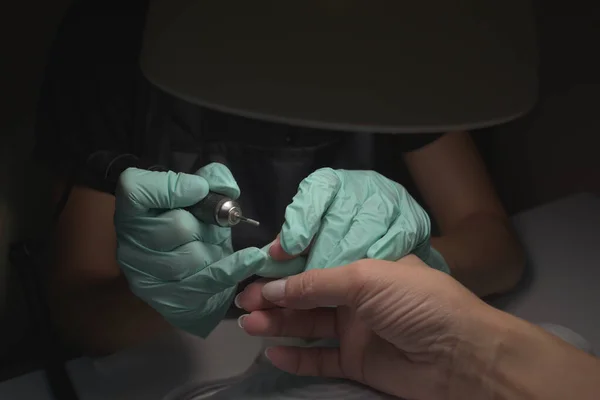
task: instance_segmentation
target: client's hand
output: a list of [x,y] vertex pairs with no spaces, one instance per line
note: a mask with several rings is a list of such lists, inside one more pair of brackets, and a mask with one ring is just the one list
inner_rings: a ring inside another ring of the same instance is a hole
[[313,338],[330,338],[339,340],[339,348],[306,348],[278,347],[267,350],[267,355],[275,366],[294,374],[346,378],[358,381],[382,391],[408,399],[425,399],[442,398],[449,385],[455,351],[461,342],[479,334],[473,322],[488,312],[484,303],[448,275],[430,268],[415,256],[410,255],[397,262],[362,260],[347,266],[313,270],[282,280],[253,283],[236,298],[236,304],[251,313],[239,319],[241,324],[250,335]]
[[364,260],[345,266],[328,269],[316,269],[282,280],[252,284],[236,298],[236,305],[252,312],[240,319],[240,324],[250,335],[335,339],[338,346],[305,348],[279,347],[267,349],[267,356],[276,367],[294,374],[351,379],[398,397],[415,400],[494,399],[528,400],[597,399],[600,392],[600,360],[579,350],[557,337],[536,326],[488,306],[448,275],[428,267],[414,255],[395,262]]

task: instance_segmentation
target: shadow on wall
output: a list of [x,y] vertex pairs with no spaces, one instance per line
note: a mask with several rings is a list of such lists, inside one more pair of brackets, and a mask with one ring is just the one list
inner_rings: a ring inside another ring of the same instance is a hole
[[573,1],[568,3],[546,0],[537,2],[539,39],[541,63],[540,72],[540,97],[536,108],[531,114],[515,122],[489,130],[491,135],[475,135],[483,150],[499,192],[509,211],[513,213],[577,192],[591,192],[600,195],[600,158],[598,154],[600,147],[600,63],[596,53],[600,45],[600,4],[593,2]]
[[12,128],[13,135],[3,136],[0,148],[0,160],[2,167],[0,171],[0,327],[0,361],[0,381],[27,371],[37,366],[37,347],[29,345],[35,339],[35,332],[40,329],[33,325],[29,313],[28,300],[25,296],[22,285],[15,268],[10,266],[8,260],[9,244],[20,238],[38,237],[40,233],[49,226],[50,213],[48,196],[50,192],[50,175],[45,171],[37,169],[28,159],[32,145],[32,127],[30,123]]
[[32,329],[25,310],[25,301],[13,274],[9,274],[8,261],[8,244],[16,238],[27,235],[47,223],[44,205],[48,203],[41,194],[46,192],[49,176],[42,171],[35,171],[30,159],[33,142],[33,116],[48,51],[59,23],[71,0],[4,1],[0,18],[0,45],[3,61],[0,66],[0,264],[0,357],[3,361],[0,365],[0,376],[11,359],[22,360],[30,358],[23,349],[15,349],[15,344],[24,340]]
[[3,308],[6,290],[6,252],[8,241],[26,231],[34,223],[33,218],[26,218],[32,210],[40,210],[40,204],[34,204],[40,200],[36,189],[44,186],[45,177],[38,175],[37,183],[29,181],[33,175],[29,159],[33,143],[33,116],[47,56],[57,27],[71,0],[57,0],[53,1],[35,0],[34,1],[10,2],[4,5],[0,18],[0,47],[3,51],[3,59],[9,61],[0,63],[0,129],[2,130],[0,152],[0,313]]
[[0,16],[0,44],[5,62],[0,63],[0,85],[2,92],[0,99],[0,126],[4,128],[19,122],[24,115],[31,115],[37,98],[37,92],[42,80],[46,56],[61,18],[72,0],[55,0],[51,1],[37,0],[28,1],[14,1],[4,2]]

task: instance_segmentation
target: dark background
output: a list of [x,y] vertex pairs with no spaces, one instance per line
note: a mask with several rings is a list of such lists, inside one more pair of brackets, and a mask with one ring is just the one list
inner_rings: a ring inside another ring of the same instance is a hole
[[[517,121],[473,134],[486,160],[501,197],[511,214],[575,193],[584,191],[600,194],[600,81],[599,77],[600,5],[587,1],[562,2],[546,0],[536,2],[538,31],[541,62],[540,75],[541,85],[539,102],[532,113]],[[6,3],[0,15],[0,48],[2,52],[0,64],[0,363],[0,380],[36,365],[27,354],[27,346],[21,347],[16,343],[26,343],[31,330],[13,275],[9,274],[6,259],[7,244],[14,238],[42,227],[46,216],[43,190],[47,175],[22,161],[22,157],[28,155],[32,144],[32,118],[47,52],[55,30],[70,0],[32,0]]]

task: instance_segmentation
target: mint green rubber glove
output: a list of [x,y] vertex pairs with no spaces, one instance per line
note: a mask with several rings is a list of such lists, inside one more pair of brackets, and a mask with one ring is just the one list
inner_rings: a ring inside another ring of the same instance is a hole
[[[280,234],[281,248],[290,255],[299,255],[309,250],[303,270],[341,266],[366,258],[394,261],[412,253],[432,267],[449,273],[449,267],[441,255],[430,246],[430,219],[421,206],[414,200],[403,186],[373,171],[353,171],[324,168],[316,171],[301,182],[298,192],[286,210],[285,221]],[[295,274],[303,271],[284,270],[275,264],[267,264],[258,274],[267,277],[276,277]],[[291,269],[297,266],[289,265]]]
[[[233,253],[231,239],[231,229],[201,223],[190,213],[180,208],[191,206],[205,197],[210,190],[237,199],[241,192],[229,170],[222,164],[213,163],[199,170],[195,175],[150,171],[131,168],[122,173],[116,193],[115,223],[118,243],[117,258],[133,293],[154,308],[174,326],[201,337],[206,337],[223,318],[234,297],[237,284],[268,263],[273,263],[265,251],[257,248],[249,248]],[[267,269],[278,269],[273,265]]]

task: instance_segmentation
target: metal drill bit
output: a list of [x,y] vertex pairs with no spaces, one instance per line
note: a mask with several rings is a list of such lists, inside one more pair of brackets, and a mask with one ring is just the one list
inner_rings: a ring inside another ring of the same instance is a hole
[[257,227],[261,225],[260,224],[258,221],[242,216],[238,216],[238,218],[240,221],[241,222],[249,224]]
[[232,227],[241,222],[249,224],[256,227],[261,224],[257,221],[243,216],[240,204],[228,197],[217,193],[210,192],[202,201],[186,209],[202,222],[225,227]]
[[240,222],[246,223],[254,226],[258,226],[261,224],[257,221],[243,216],[240,210],[236,208],[237,209],[232,209],[231,214],[231,220],[236,224]]

